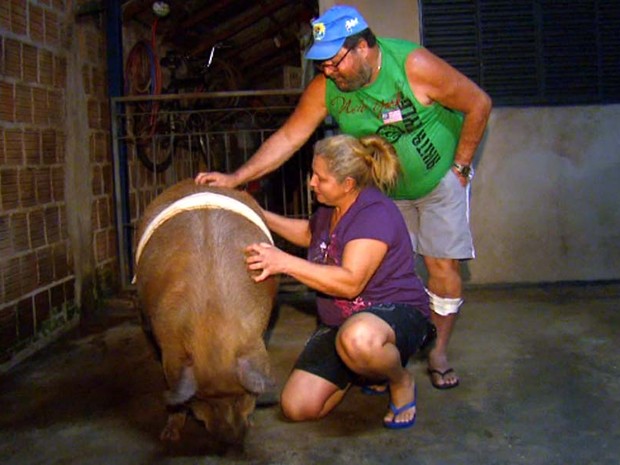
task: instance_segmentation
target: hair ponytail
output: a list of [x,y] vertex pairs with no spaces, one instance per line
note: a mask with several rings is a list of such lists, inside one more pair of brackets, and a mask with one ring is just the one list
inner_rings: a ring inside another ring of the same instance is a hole
[[376,135],[371,135],[360,138],[360,143],[367,149],[370,160],[371,173],[373,184],[380,188],[382,191],[387,192],[393,189],[400,174],[400,163],[393,146],[380,136]]
[[337,135],[320,140],[315,144],[314,151],[315,156],[322,156],[325,160],[330,171],[339,182],[343,182],[345,178],[350,177],[356,181],[357,187],[361,189],[373,185],[386,192],[393,188],[400,174],[400,163],[393,146],[380,136],[376,135],[365,136],[360,139],[347,135]]

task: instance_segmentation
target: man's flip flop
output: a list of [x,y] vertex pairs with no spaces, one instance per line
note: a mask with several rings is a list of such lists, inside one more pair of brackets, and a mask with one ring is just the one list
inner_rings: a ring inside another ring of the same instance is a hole
[[416,419],[417,415],[417,410],[413,417],[409,421],[403,422],[397,422],[396,417],[401,413],[411,408],[416,407],[417,393],[414,388],[414,395],[416,398],[411,402],[404,405],[400,407],[396,407],[391,401],[389,407],[393,414],[393,419],[389,421],[384,420],[383,423],[386,428],[393,429],[403,429],[411,427],[415,424]]
[[431,383],[434,388],[442,390],[454,388],[459,385],[459,381],[457,378],[456,382],[449,384],[450,383],[438,384],[433,381],[433,375],[438,375],[443,380],[447,374],[455,372],[452,368],[449,368],[443,372],[439,370],[428,368],[428,372],[431,378]]

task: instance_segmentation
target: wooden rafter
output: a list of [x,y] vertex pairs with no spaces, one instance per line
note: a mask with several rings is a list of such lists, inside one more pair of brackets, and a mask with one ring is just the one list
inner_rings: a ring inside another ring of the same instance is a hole
[[249,14],[234,19],[229,24],[216,34],[212,34],[195,48],[191,50],[190,55],[195,56],[200,54],[210,49],[216,44],[225,40],[242,30],[254,24],[258,21],[274,11],[278,10],[290,0],[276,0],[267,4],[259,5],[253,8]]

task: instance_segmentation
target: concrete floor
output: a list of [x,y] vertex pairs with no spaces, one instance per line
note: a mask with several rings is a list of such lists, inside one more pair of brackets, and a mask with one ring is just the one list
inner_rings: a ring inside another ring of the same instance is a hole
[[[460,388],[443,392],[431,388],[422,360],[414,360],[408,365],[418,381],[418,422],[412,430],[388,431],[380,424],[387,402],[386,398],[364,396],[356,388],[326,420],[295,425],[282,420],[277,406],[257,410],[243,450],[223,450],[208,439],[202,426],[193,420],[187,423],[181,443],[171,447],[162,445],[157,438],[165,420],[162,395],[164,387],[160,368],[140,331],[137,316],[126,298],[111,299],[101,315],[83,322],[78,330],[0,378],[0,464],[305,464],[525,464],[529,465],[620,464],[620,283],[595,285],[551,286],[470,290],[452,342],[452,361],[462,379]],[[279,315],[271,335],[270,348],[276,378],[282,383],[313,324],[312,305],[307,295],[283,294]]]

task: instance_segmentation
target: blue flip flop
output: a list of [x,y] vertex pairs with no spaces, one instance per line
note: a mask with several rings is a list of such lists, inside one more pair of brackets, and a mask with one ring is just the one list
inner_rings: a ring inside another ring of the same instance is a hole
[[[387,382],[383,383],[379,383],[371,385],[363,385],[360,389],[362,393],[366,395],[377,396],[385,395],[389,393],[389,386]],[[381,389],[377,389],[376,387],[381,387]]]
[[417,393],[415,388],[414,391],[414,400],[400,407],[396,407],[391,401],[389,407],[393,414],[393,420],[389,421],[384,420],[383,423],[386,428],[393,429],[403,429],[411,427],[415,424],[416,419],[417,415],[417,409],[416,413],[411,420],[404,422],[399,422],[395,421],[396,417],[401,413],[413,407],[416,407]]

